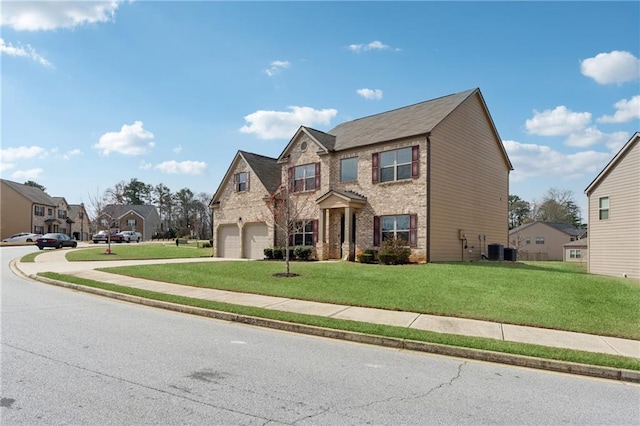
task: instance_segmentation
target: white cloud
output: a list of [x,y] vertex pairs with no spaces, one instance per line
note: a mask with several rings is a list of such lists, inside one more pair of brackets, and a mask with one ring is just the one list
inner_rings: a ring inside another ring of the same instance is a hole
[[17,160],[38,158],[42,158],[46,156],[46,151],[44,148],[36,146],[27,147],[25,146],[21,146],[19,147],[13,148],[0,149],[0,161],[5,162],[13,162]]
[[393,50],[397,51],[401,50],[397,48],[393,48],[381,42],[376,40],[367,44],[352,44],[346,47],[347,49],[353,52],[359,53],[364,51],[377,50]]
[[16,1],[2,1],[1,25],[10,27],[17,31],[27,31],[54,30],[60,28],[73,28],[80,25],[113,21],[117,9],[122,2],[121,0],[111,0],[107,1]]
[[623,99],[614,104],[616,111],[613,116],[603,116],[597,119],[597,122],[606,123],[622,123],[630,121],[634,119],[640,119],[640,95],[637,95],[628,100]]
[[277,60],[270,63],[270,67],[264,71],[270,77],[280,73],[283,69],[287,69],[291,66],[289,62],[287,61],[281,61]]
[[581,73],[584,75],[593,79],[600,84],[622,83],[637,80],[640,76],[640,60],[628,51],[613,51],[609,53],[601,53],[591,58],[581,61]]
[[0,162],[0,172],[3,172],[7,170],[11,169],[15,167],[15,164],[13,163],[8,163]]
[[565,141],[565,145],[573,147],[588,147],[597,144],[604,144],[608,147],[617,146],[621,141],[625,141],[629,139],[629,134],[626,132],[617,132],[608,134],[601,131],[594,126],[592,126],[570,134]]
[[278,139],[291,138],[297,129],[302,125],[313,127],[315,125],[325,125],[329,124],[332,118],[336,116],[338,110],[332,109],[328,109],[316,110],[309,107],[289,106],[289,112],[281,111],[268,111],[260,110],[243,117],[248,124],[239,129],[240,132],[257,135],[261,139]]
[[101,154],[108,155],[112,152],[116,152],[127,155],[137,155],[144,154],[147,150],[156,145],[153,141],[154,135],[143,128],[143,122],[139,121],[135,121],[133,125],[123,125],[119,132],[108,132],[101,136],[98,143],[93,147],[101,151]]
[[72,159],[70,158],[81,155],[81,151],[78,149],[73,149],[71,150],[66,152],[65,154],[59,155],[56,157],[66,160]]
[[585,112],[579,113],[570,111],[564,106],[559,106],[552,110],[546,110],[542,112],[534,110],[534,118],[526,120],[525,126],[529,134],[548,136],[566,135],[580,131],[586,127],[591,120],[591,113]]
[[17,47],[14,46],[10,43],[6,44],[3,38],[0,38],[0,53],[5,54],[9,56],[21,57],[25,57],[33,60],[48,68],[53,68],[53,64],[39,54],[29,45]]
[[365,88],[357,90],[357,94],[366,99],[373,99],[377,100],[382,99],[383,95],[383,94],[382,90],[378,89],[372,89]]
[[187,161],[177,162],[174,160],[166,161],[153,166],[153,168],[159,170],[164,173],[171,174],[203,175],[206,172],[207,166],[205,162],[193,161]]
[[610,153],[591,151],[585,151],[572,154],[564,154],[547,146],[532,144],[525,144],[514,141],[504,141],[505,148],[514,167],[510,180],[516,183],[531,178],[545,178],[557,176],[567,178],[575,178],[598,173],[611,157]]
[[180,145],[179,145],[174,148],[173,147],[173,152],[176,153],[181,153],[183,149],[184,148]]
[[35,169],[23,170],[14,172],[11,176],[13,179],[20,180],[34,180],[38,178],[43,172],[43,169],[39,168],[33,168]]
[[141,160],[139,168],[142,170],[150,170],[152,167],[153,166],[152,163],[147,162],[143,160]]

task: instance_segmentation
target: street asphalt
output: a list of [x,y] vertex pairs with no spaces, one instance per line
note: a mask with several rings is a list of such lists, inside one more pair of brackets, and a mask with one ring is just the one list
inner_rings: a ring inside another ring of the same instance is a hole
[[165,302],[153,301],[45,279],[36,275],[41,272],[55,272],[118,285],[199,299],[319,316],[432,331],[442,333],[472,336],[630,357],[640,359],[640,341],[572,332],[433,315],[331,304],[210,289],[197,288],[112,274],[95,270],[96,268],[146,264],[221,261],[218,258],[166,259],[157,260],[121,261],[68,262],[65,257],[68,250],[48,250],[35,258],[35,262],[22,262],[16,258],[10,263],[14,271],[29,278],[157,307],[292,331],[395,347],[511,364],[628,381],[640,383],[640,371],[635,371],[570,363],[426,343],[385,338],[294,324],[169,304]]

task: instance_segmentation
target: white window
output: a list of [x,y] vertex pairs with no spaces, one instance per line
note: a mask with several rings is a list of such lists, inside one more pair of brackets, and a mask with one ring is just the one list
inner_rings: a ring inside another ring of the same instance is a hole
[[380,182],[394,181],[398,180],[409,179],[411,178],[412,160],[412,148],[410,147],[390,151],[380,152]]
[[601,220],[605,220],[609,218],[609,208],[610,204],[609,201],[609,197],[603,197],[599,198],[599,219]]
[[581,249],[570,249],[570,258],[573,259],[580,259],[581,257]]

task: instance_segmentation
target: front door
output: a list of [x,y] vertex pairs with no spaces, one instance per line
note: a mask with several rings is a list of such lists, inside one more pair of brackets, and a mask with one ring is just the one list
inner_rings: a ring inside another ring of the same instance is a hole
[[[343,214],[341,215],[340,232],[340,258],[343,258],[344,255],[343,250],[343,244],[346,240],[345,235],[345,215]],[[356,236],[356,214],[354,213],[352,214],[351,231],[351,238],[350,242],[355,244]]]

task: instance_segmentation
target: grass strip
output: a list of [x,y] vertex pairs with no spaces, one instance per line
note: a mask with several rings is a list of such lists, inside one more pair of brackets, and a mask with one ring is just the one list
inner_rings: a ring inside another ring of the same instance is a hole
[[476,349],[584,364],[640,371],[640,360],[634,358],[543,346],[475,337],[445,334],[413,329],[351,321],[244,306],[171,295],[95,281],[73,276],[49,272],[37,274],[47,278],[154,300],[257,317],[339,330],[349,331],[379,336],[433,343],[451,346]]
[[579,266],[560,262],[509,263],[440,263],[398,266],[368,265],[350,262],[294,262],[290,270],[300,275],[294,278],[277,278],[274,273],[285,271],[283,262],[250,262],[221,261],[188,263],[125,266],[98,270],[144,279],[159,280],[176,284],[311,301],[481,320],[640,340],[640,287],[636,281],[585,274]]
[[80,250],[69,251],[65,256],[68,261],[106,261],[129,260],[164,259],[185,258],[211,257],[211,248],[204,248],[198,243],[185,244],[177,246],[174,244],[149,244],[123,243],[115,244],[111,244],[111,253],[107,253],[108,245],[102,245]]
[[42,254],[39,252],[32,252],[34,253],[30,253],[24,256],[20,259],[20,262],[27,263],[31,263],[35,262],[35,258],[40,254]]

